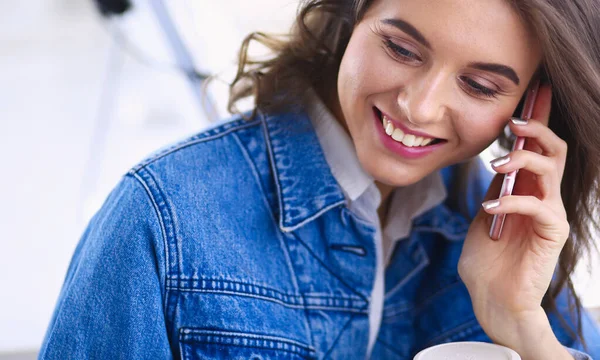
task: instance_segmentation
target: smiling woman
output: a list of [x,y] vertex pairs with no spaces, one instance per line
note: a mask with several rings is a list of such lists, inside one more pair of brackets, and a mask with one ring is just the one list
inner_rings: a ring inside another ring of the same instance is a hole
[[[555,301],[566,287],[575,307],[576,317],[580,317],[581,304],[573,288],[571,276],[579,260],[595,248],[592,235],[600,230],[593,214],[600,194],[598,183],[598,168],[590,165],[600,161],[600,148],[591,135],[600,133],[600,120],[594,116],[600,109],[599,44],[600,28],[596,19],[600,3],[594,0],[563,1],[557,0],[463,1],[334,1],[305,1],[290,37],[282,40],[255,33],[248,36],[242,47],[238,74],[232,86],[230,109],[234,112],[236,100],[255,93],[257,108],[269,113],[294,106],[309,88],[315,89],[352,137],[361,166],[377,180],[382,194],[390,193],[390,187],[414,183],[430,172],[475,156],[498,136],[508,152],[510,144],[501,136],[508,118],[519,113],[518,105],[535,71],[542,71],[553,85],[552,110],[549,117],[549,126],[569,147],[560,192],[571,231],[560,256],[557,272],[542,301],[546,311],[556,310]],[[267,61],[254,63],[246,60],[247,47],[254,39],[273,49],[276,56]],[[465,191],[467,172],[475,165],[468,162],[461,165],[454,189]],[[581,322],[575,329],[581,337]]]
[[[600,332],[580,305],[570,278],[576,263],[593,246],[590,229],[600,230],[591,214],[599,198],[599,171],[600,147],[593,135],[600,132],[600,47],[599,0],[355,0],[311,0],[303,2],[293,31],[283,38],[253,33],[242,44],[237,75],[231,86],[230,107],[253,95],[256,109],[159,152],[130,170],[89,225],[75,254],[41,353],[42,358],[84,357],[91,353],[100,358],[143,358],[226,359],[234,358],[295,359],[411,359],[419,350],[448,341],[491,341],[516,350],[524,360],[600,358]],[[507,124],[514,134],[527,140],[524,148],[492,162],[496,179],[481,166],[478,155],[502,134]],[[527,87],[542,80],[531,120],[515,119]],[[274,51],[270,59],[248,59],[248,47],[255,39]],[[518,169],[514,194],[498,198],[501,177]],[[488,236],[492,215],[507,214],[502,235],[496,242]]]

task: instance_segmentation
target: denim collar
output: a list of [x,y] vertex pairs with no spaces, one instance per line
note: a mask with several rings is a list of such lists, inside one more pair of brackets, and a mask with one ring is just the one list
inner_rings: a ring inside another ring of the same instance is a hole
[[333,176],[327,163],[310,119],[306,113],[299,111],[281,114],[263,116],[263,125],[272,168],[274,174],[279,205],[279,228],[285,232],[290,232],[320,216],[327,211],[346,202],[344,194]]
[[[288,113],[268,115],[262,114],[262,123],[277,191],[279,210],[279,227],[284,232],[291,232],[317,218],[329,210],[342,205],[346,202],[343,192],[333,175],[327,162],[309,116],[303,110]],[[463,240],[469,228],[469,221],[445,202],[428,211],[415,219],[415,230],[420,231],[441,233],[449,240]],[[449,189],[455,170],[455,165],[441,170],[442,177],[445,187]]]

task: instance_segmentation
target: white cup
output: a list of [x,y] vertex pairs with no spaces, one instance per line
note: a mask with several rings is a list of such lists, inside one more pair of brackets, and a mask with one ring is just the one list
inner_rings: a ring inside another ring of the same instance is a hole
[[506,347],[494,344],[479,342],[456,342],[454,343],[448,343],[435,346],[425,349],[418,353],[413,360],[521,360],[521,357],[514,351]]

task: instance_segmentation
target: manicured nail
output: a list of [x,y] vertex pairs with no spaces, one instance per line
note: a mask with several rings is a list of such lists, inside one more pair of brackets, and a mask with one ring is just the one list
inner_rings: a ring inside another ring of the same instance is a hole
[[499,206],[500,205],[500,201],[498,200],[491,200],[489,201],[483,202],[482,205],[485,210],[488,210]]
[[528,120],[524,119],[520,119],[520,118],[513,117],[512,119],[511,117],[511,122],[516,125],[526,125],[528,124]]
[[499,167],[506,164],[510,162],[511,158],[510,160],[509,154],[505,156],[501,157],[491,161],[491,165],[494,167]]

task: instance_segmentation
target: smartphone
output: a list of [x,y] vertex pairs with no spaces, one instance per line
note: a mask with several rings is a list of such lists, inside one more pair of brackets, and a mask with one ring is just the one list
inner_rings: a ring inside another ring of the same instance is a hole
[[[540,80],[537,76],[532,82],[527,90],[525,99],[520,119],[527,120],[531,119],[532,114],[540,87]],[[490,238],[497,241],[501,235],[506,216],[506,214],[494,214],[489,234]],[[499,196],[500,197],[511,195],[513,190],[518,170],[516,170],[509,173],[505,174]],[[521,150],[524,148],[525,138],[521,137],[516,137],[511,151]]]

